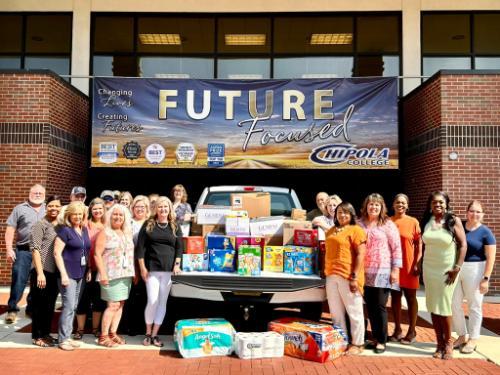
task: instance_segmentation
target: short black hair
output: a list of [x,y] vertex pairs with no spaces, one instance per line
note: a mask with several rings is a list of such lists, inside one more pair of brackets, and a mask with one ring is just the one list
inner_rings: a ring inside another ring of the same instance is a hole
[[339,226],[340,225],[337,219],[337,212],[340,210],[349,212],[351,216],[351,219],[349,225],[355,225],[356,223],[356,212],[353,206],[350,202],[344,201],[337,206],[335,211],[334,222],[335,226]]

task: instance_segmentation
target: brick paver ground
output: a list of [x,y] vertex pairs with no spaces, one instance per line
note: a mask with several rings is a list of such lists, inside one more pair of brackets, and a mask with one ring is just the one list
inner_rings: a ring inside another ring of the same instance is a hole
[[253,360],[241,360],[235,357],[217,357],[197,359],[182,359],[174,352],[128,351],[126,353],[113,349],[105,351],[89,350],[79,350],[72,352],[64,352],[54,349],[39,350],[27,349],[2,349],[1,354],[2,369],[8,369],[8,375],[43,374],[82,374],[103,375],[118,374],[123,375],[142,374],[169,375],[180,374],[184,375],[231,374],[289,374],[310,375],[334,373],[348,374],[423,374],[427,375],[440,374],[500,374],[500,368],[484,360],[466,359],[458,359],[446,361],[429,358],[378,357],[343,357],[321,364],[288,357],[277,359]]

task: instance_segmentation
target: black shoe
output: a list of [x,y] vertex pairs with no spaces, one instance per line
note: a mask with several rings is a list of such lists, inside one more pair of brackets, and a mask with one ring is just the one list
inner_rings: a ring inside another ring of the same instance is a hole
[[384,344],[380,344],[380,343],[376,345],[374,349],[374,353],[379,354],[384,353],[386,350],[386,345]]
[[366,341],[364,347],[366,349],[375,349],[376,345],[376,342],[372,341]]

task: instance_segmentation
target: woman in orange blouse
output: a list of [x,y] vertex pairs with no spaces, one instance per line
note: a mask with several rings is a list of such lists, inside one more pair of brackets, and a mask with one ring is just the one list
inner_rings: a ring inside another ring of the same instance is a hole
[[[419,265],[422,255],[421,231],[418,220],[406,214],[409,206],[409,198],[404,194],[397,194],[393,202],[394,214],[391,218],[398,228],[401,238],[403,265],[400,271],[400,291],[395,290],[391,290],[392,307],[395,325],[394,332],[389,341],[399,341],[403,344],[408,345],[416,341],[416,325],[418,309],[418,304],[416,296],[416,292],[419,287],[419,278],[420,270]],[[409,325],[407,335],[403,337],[401,326],[401,300],[403,292],[407,302]]]
[[354,208],[350,203],[344,202],[337,206],[335,213],[335,225],[326,234],[325,274],[326,278],[326,290],[330,311],[332,315],[333,322],[347,332],[345,316],[346,311],[350,321],[350,334],[352,341],[348,354],[359,354],[363,349],[365,328],[364,323],[362,290],[364,283],[364,272],[363,268],[366,238],[365,231],[355,222],[356,214]]

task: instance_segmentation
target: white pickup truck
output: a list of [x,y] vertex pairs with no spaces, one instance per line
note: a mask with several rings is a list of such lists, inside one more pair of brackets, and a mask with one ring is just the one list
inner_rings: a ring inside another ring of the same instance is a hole
[[[306,276],[283,273],[262,272],[260,276],[248,277],[232,273],[214,272],[185,272],[172,278],[173,283],[170,295],[180,298],[199,299],[200,303],[204,301],[227,303],[227,307],[237,305],[236,312],[242,314],[237,319],[259,322],[263,319],[268,321],[272,316],[273,310],[278,307],[299,308],[301,316],[316,320],[321,316],[323,302],[326,298],[324,286],[324,280],[317,275]],[[271,216],[290,216],[292,208],[301,208],[300,202],[294,190],[286,188],[257,186],[217,186],[205,188],[199,199],[195,210],[202,205],[219,205],[230,206],[230,193],[259,192],[269,192],[271,196]]]

